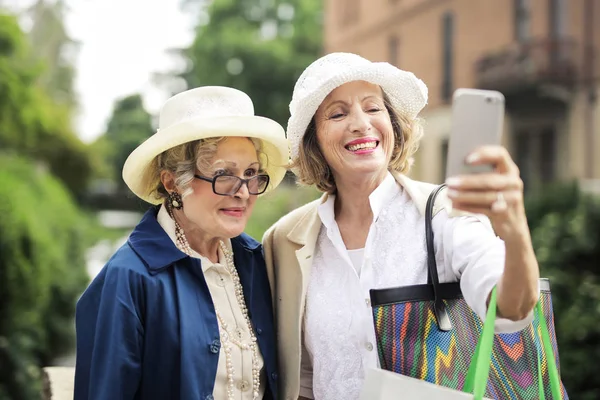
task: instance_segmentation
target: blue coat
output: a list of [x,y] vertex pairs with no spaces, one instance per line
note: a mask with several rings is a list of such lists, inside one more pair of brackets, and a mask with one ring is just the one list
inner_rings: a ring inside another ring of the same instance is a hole
[[[220,345],[217,319],[209,290],[198,259],[191,258],[179,251],[156,219],[158,208],[152,208],[144,216],[127,241],[113,256],[87,289],[78,302],[76,312],[77,352],[74,399],[130,400],[171,399],[200,400],[211,399],[216,375]],[[264,363],[267,380],[265,399],[277,399],[277,370],[276,343],[270,289],[261,245],[246,234],[231,240],[236,265]]]

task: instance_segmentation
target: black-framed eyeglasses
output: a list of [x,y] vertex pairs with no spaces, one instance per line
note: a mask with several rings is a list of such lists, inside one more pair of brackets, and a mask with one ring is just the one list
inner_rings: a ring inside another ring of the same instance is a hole
[[245,183],[247,187],[250,195],[259,195],[265,192],[270,181],[269,175],[265,174],[259,174],[247,179],[243,179],[237,176],[231,175],[219,175],[213,178],[204,177],[196,174],[195,178],[212,183],[213,192],[218,195],[227,196],[232,196],[236,194]]

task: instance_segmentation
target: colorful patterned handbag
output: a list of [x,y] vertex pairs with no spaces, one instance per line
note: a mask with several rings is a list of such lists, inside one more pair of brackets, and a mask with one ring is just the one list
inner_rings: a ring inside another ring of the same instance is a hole
[[[489,349],[490,368],[485,389],[480,389],[487,398],[524,400],[535,399],[568,399],[564,386],[560,380],[558,351],[554,326],[551,296],[548,280],[540,279],[541,295],[535,310],[533,323],[522,331],[508,334],[494,334],[492,326],[489,336],[489,343],[482,339],[483,323],[463,299],[459,282],[440,283],[435,258],[432,224],[434,199],[446,185],[440,185],[429,197],[426,208],[426,237],[428,256],[428,284],[384,289],[374,289],[370,291],[380,364],[383,369],[472,394],[475,370],[471,361],[480,358],[480,347]],[[488,318],[495,319],[495,306],[492,318],[488,312]]]

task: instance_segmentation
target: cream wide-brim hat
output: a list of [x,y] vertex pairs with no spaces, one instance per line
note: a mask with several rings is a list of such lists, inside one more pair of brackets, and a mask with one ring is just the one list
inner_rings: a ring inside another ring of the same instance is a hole
[[214,137],[245,137],[259,139],[262,144],[262,151],[266,156],[265,172],[271,177],[267,192],[275,188],[284,178],[289,159],[289,147],[283,127],[278,123],[270,119],[254,115],[254,107],[248,95],[241,91],[229,87],[207,86],[186,91],[169,98],[161,110],[158,131],[136,148],[128,157],[124,164],[122,173],[123,179],[132,192],[145,201],[152,204],[159,204],[164,200],[154,196],[149,186],[147,170],[158,155],[169,149],[188,142]]
[[310,122],[323,101],[333,90],[342,85],[354,81],[364,81],[374,84],[379,85],[389,98],[395,110],[410,119],[414,119],[427,103],[428,89],[424,82],[416,77],[413,73],[402,70],[386,62],[372,62],[355,54],[349,53],[330,53],[316,60],[307,67],[296,82],[289,107],[291,115],[288,122],[287,134],[290,144],[292,161],[297,159],[302,139]]

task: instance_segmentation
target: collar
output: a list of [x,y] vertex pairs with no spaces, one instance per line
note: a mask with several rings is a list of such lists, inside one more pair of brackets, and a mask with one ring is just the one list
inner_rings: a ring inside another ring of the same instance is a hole
[[318,206],[326,201],[330,195],[324,193],[321,197],[302,207],[297,211],[302,214],[287,235],[287,237],[290,241],[304,246],[311,242],[313,242],[318,234],[321,226],[321,221],[318,214]]
[[[161,225],[158,220],[158,215],[161,206],[153,206],[144,215],[129,237],[128,242],[131,247],[146,265],[151,274],[155,274],[177,262],[190,257],[178,249],[169,235]],[[239,236],[231,239],[230,243],[235,257],[238,250],[246,250],[252,252],[261,251],[261,244],[246,234],[242,234]]]
[[[318,211],[318,206],[328,201],[331,196],[325,193],[318,199],[302,207],[298,211],[302,214],[286,236],[289,240],[300,245],[307,245],[315,242],[322,223]],[[436,185],[412,180],[405,175],[397,172],[391,172],[393,178],[408,194],[417,207],[421,215],[425,215],[426,202],[429,195]],[[444,208],[449,213],[451,209],[450,202],[447,198],[446,191],[442,191],[439,196],[434,208],[434,215]],[[459,215],[469,215],[464,212],[455,212]]]
[[[369,201],[373,215],[373,223],[377,220],[382,209],[401,189],[397,183],[393,175],[388,171],[384,179],[369,196]],[[324,202],[319,205],[317,211],[324,226],[328,229],[335,225],[335,214],[334,209],[335,199],[336,195],[330,195]]]
[[155,273],[168,266],[187,257],[187,255],[178,249],[165,231],[160,225],[157,220],[157,216],[160,206],[156,206],[149,209],[144,215],[139,224],[135,227],[128,240],[129,244],[135,252],[144,262],[151,273]]
[[[393,172],[393,175],[395,179],[406,191],[417,207],[421,215],[425,216],[425,212],[427,200],[432,191],[436,188],[437,185],[413,180],[401,173]],[[435,204],[434,203],[433,216],[443,209],[449,214],[452,210],[451,203],[447,196],[447,191],[445,190],[439,194]],[[456,211],[454,212],[457,216],[462,215],[469,215],[471,214],[461,211]]]
[[[171,217],[163,203],[163,205],[161,205],[157,215],[157,221],[159,224],[165,231],[173,243],[177,246],[176,237],[176,227],[175,222]],[[213,263],[211,260],[190,248],[191,252],[190,257],[200,259],[203,273],[204,272],[212,267],[224,266],[226,263],[225,256],[219,246],[218,253],[218,263]],[[231,242],[228,238],[224,241],[226,248],[230,251],[232,251]]]
[[[176,237],[176,228],[175,221],[172,219],[164,205],[161,205],[158,212],[156,217],[157,221],[167,234],[175,246],[177,246]],[[196,250],[191,249],[191,257],[201,259],[203,262],[205,257],[204,257],[195,251]]]

